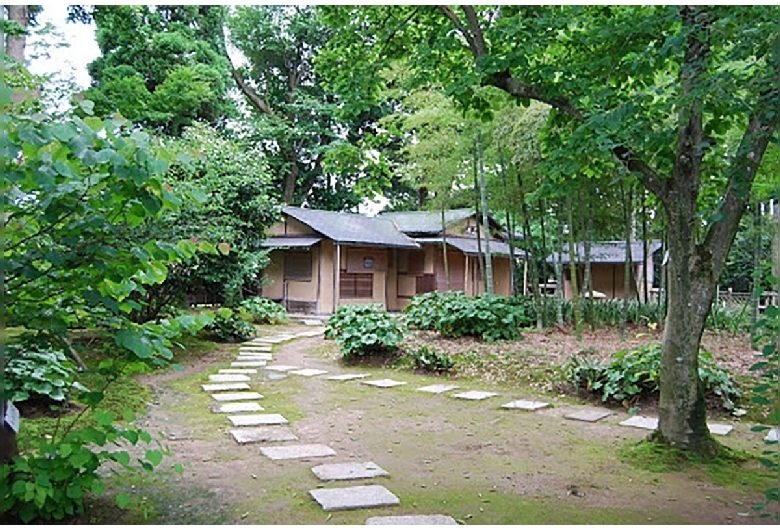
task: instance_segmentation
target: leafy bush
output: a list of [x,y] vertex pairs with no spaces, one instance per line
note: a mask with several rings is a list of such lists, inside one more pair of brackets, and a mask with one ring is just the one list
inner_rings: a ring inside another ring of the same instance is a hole
[[497,340],[514,340],[523,338],[519,328],[533,322],[533,317],[527,309],[527,304],[523,299],[484,294],[477,297],[470,297],[461,292],[433,293],[415,296],[404,311],[408,324],[419,329],[429,329],[437,331],[446,337],[474,336],[490,342]]
[[395,352],[404,336],[404,331],[401,323],[387,312],[383,310],[380,304],[372,304],[358,305],[343,305],[329,318],[325,332],[325,337],[336,341],[340,346],[342,357],[347,358],[380,355]]
[[236,313],[229,309],[225,308],[220,308],[216,313],[213,320],[205,329],[208,334],[215,336],[218,340],[226,342],[240,342],[248,340],[252,338],[256,335],[256,330],[253,325],[240,318]]
[[407,306],[403,310],[404,317],[406,322],[410,327],[421,330],[436,330],[440,318],[442,314],[442,306],[447,299],[458,295],[458,293],[452,292],[445,292],[433,291],[427,293],[415,295]]
[[[119,429],[113,426],[115,415],[102,411],[95,411],[96,425],[80,429],[71,430],[56,441],[42,439],[35,451],[15,456],[10,464],[3,465],[1,475],[3,496],[0,502],[0,512],[10,520],[18,520],[25,524],[35,521],[62,520],[69,516],[83,513],[87,494],[100,495],[106,488],[98,471],[103,462],[114,461],[129,470],[136,470],[127,451],[96,450],[107,446],[128,443],[135,445],[140,441],[148,443],[153,440],[147,432],[133,428]],[[151,471],[168,452],[160,449],[147,449],[138,462],[143,470]],[[119,494],[116,500],[120,507],[125,507],[131,498],[126,494]],[[177,465],[176,469],[180,474],[183,466]],[[127,421],[133,420],[128,416]]]
[[[614,354],[611,362],[605,364],[596,360],[580,359],[573,355],[565,367],[568,380],[578,388],[584,388],[588,391],[601,396],[603,402],[612,401],[624,404],[644,394],[651,394],[658,391],[661,359],[661,343],[655,342],[647,345],[627,350],[622,350]],[[703,383],[706,391],[710,391],[719,397],[724,408],[730,410],[734,408],[733,400],[741,394],[729,377],[728,371],[715,363],[710,352],[702,351],[699,356],[699,376]]]
[[[759,373],[762,381],[753,388],[751,401],[765,409],[766,413],[765,422],[750,428],[755,432],[765,433],[771,429],[780,429],[780,351],[778,347],[780,336],[780,309],[776,306],[769,306],[757,326],[761,340],[766,343],[762,349],[762,360],[752,366],[749,370]],[[780,522],[780,487],[774,486],[764,491],[765,500],[755,504],[755,509],[760,513],[761,517],[772,517],[776,523]],[[777,439],[765,438],[765,446],[758,461],[766,468],[774,473],[776,478],[780,473],[780,451]]]
[[441,373],[450,371],[454,366],[454,361],[445,353],[438,353],[434,350],[430,350],[426,345],[422,347],[408,352],[407,355],[412,361],[416,369],[432,372]]
[[6,363],[4,367],[3,387],[6,398],[15,403],[30,401],[42,403],[63,403],[67,401],[72,390],[87,391],[85,387],[76,381],[75,377],[77,368],[73,362],[68,359],[62,351],[43,348],[36,348],[15,344],[6,346]]
[[257,324],[276,324],[285,322],[289,320],[287,310],[279,304],[269,299],[260,297],[247,299],[242,301],[239,306],[241,311],[249,316],[250,320]]

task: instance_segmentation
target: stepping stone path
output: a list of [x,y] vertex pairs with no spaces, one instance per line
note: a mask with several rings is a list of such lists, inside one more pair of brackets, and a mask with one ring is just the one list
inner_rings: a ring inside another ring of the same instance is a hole
[[263,360],[257,361],[235,361],[231,363],[231,367],[264,367],[267,365],[267,361]]
[[223,382],[221,383],[230,382],[247,382],[252,379],[246,375],[240,374],[217,374],[215,375],[209,375],[209,381],[214,382]]
[[335,456],[336,452],[331,448],[325,445],[319,444],[306,444],[304,445],[292,445],[282,446],[262,447],[260,450],[262,454],[272,460],[296,459],[318,457],[326,457]]
[[408,515],[404,516],[395,516],[373,517],[368,518],[365,523],[367,525],[456,525],[458,524],[453,517],[443,515]]
[[[639,416],[634,416],[621,422],[620,425],[651,430],[656,430],[658,426],[658,418]],[[707,423],[708,427],[711,433],[716,435],[725,436],[729,434],[733,430],[733,426],[721,424]]]
[[502,408],[507,409],[515,409],[528,410],[533,411],[549,407],[550,403],[536,401],[518,400],[502,405]]
[[351,510],[363,508],[371,508],[387,506],[397,506],[401,501],[384,486],[372,485],[370,486],[358,486],[343,488],[317,489],[308,491],[314,499],[325,511]]
[[265,366],[266,371],[267,370],[283,372],[284,372],[301,368],[297,366],[285,365],[271,365],[269,366]]
[[452,390],[459,388],[457,385],[435,384],[429,386],[418,388],[416,389],[419,391],[437,394],[443,393]]
[[498,395],[497,393],[480,391],[470,391],[462,393],[454,394],[451,397],[459,399],[472,400],[474,401],[487,399]]
[[312,468],[312,472],[322,481],[346,480],[371,478],[389,476],[388,472],[372,462],[365,462],[361,463],[325,464]]
[[246,383],[219,383],[215,384],[205,384],[201,385],[203,390],[207,392],[213,392],[235,390],[249,390],[250,386]]
[[[257,401],[264,398],[261,394],[250,390],[251,376],[261,367],[267,371],[267,379],[276,380],[286,378],[288,374],[312,377],[325,375],[329,371],[283,364],[268,364],[274,361],[273,346],[297,338],[318,336],[323,333],[323,327],[313,331],[256,338],[240,345],[236,360],[230,363],[230,368],[220,369],[218,374],[208,376],[210,384],[201,385],[204,391],[213,392],[211,397],[219,403],[211,407],[212,413],[225,414],[234,427],[246,427],[228,430],[237,444],[279,443],[297,441],[299,437],[288,427],[289,421],[280,414],[274,413],[256,414],[265,410]],[[362,485],[342,488],[319,488],[309,491],[310,496],[326,511],[353,510],[364,508],[391,507],[400,505],[399,498],[382,485]],[[316,465],[310,469],[323,482],[343,481],[389,477],[390,473],[371,461]],[[337,456],[337,451],[324,444],[260,446],[260,453],[272,460],[305,460],[311,458],[328,458]],[[378,516],[367,518],[365,525],[456,525],[456,521],[448,515],[413,514],[396,516]],[[340,382],[357,381],[363,384],[383,389],[406,385],[406,382],[389,379],[367,380],[372,374],[348,373],[328,376],[328,380]],[[587,422],[596,422],[610,416],[611,412],[596,408],[565,413],[565,419]],[[500,408],[536,411],[550,407],[551,403],[521,399],[504,404]],[[656,430],[658,425],[658,418],[634,416],[619,423],[623,426]],[[449,395],[453,398],[470,401],[479,401],[498,396],[497,392],[467,391]],[[430,394],[442,394],[460,388],[451,384],[433,384],[415,389]],[[734,429],[731,425],[707,424],[712,433],[725,436]],[[766,436],[765,441],[778,440],[778,432],[775,427]]]
[[302,369],[298,370],[292,370],[288,373],[309,377],[318,375],[322,375],[328,373],[326,370],[312,369]]
[[408,384],[405,382],[396,381],[389,379],[382,379],[384,380],[366,381],[360,381],[364,384],[381,388],[388,388]]
[[232,402],[219,405],[212,406],[212,412],[217,413],[228,413],[259,412],[265,410],[257,402]]
[[579,411],[572,413],[566,415],[565,418],[573,420],[589,422],[596,422],[607,417],[611,415],[611,413],[607,411],[603,411],[598,409],[591,409],[589,410],[585,410]]
[[232,422],[234,426],[246,426],[269,425],[280,425],[289,423],[289,421],[280,414],[255,414],[253,415],[228,416],[228,419]]
[[339,381],[346,381],[358,379],[362,379],[370,377],[370,374],[345,374],[341,375],[331,376],[327,378],[328,380]]
[[236,429],[229,431],[238,444],[243,444],[265,442],[272,442],[276,443],[281,442],[298,440],[298,438],[288,427],[273,426],[267,427],[259,427],[248,429]]
[[212,397],[216,400],[221,402],[224,401],[238,401],[245,400],[262,399],[263,397],[262,395],[256,392],[234,392],[232,393],[228,393],[212,394]]

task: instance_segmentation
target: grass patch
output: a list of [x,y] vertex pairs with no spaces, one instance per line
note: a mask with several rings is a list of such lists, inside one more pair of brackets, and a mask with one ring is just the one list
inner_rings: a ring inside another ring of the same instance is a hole
[[618,455],[622,461],[640,469],[656,473],[684,472],[706,476],[712,484],[722,487],[746,487],[759,490],[770,487],[776,478],[760,465],[756,457],[746,452],[722,446],[719,456],[709,460],[676,448],[672,448],[647,440],[641,440],[625,444],[618,451]]

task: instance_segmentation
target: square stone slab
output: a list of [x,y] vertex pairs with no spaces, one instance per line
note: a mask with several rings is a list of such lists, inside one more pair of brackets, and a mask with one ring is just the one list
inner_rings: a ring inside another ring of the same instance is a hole
[[589,410],[583,410],[574,412],[569,414],[564,417],[568,419],[589,422],[596,422],[611,415],[611,412],[595,409],[591,409]]
[[[620,425],[647,429],[650,430],[656,430],[658,427],[658,419],[649,417],[635,416],[619,423]],[[715,435],[725,436],[733,430],[733,426],[729,425],[708,423],[708,427],[711,433]]]
[[250,352],[267,353],[272,351],[272,345],[268,344],[246,344],[239,347],[239,352]]
[[366,378],[372,376],[369,374],[344,374],[342,375],[330,376],[326,379],[337,381],[345,381]]
[[499,395],[497,393],[480,391],[470,391],[468,392],[453,394],[452,397],[454,398],[470,400],[482,400]]
[[266,370],[284,372],[299,369],[299,367],[298,366],[286,365],[268,365],[264,367]]
[[550,403],[535,401],[522,400],[518,400],[502,405],[502,408],[507,409],[517,409],[528,410],[533,411],[549,407]]
[[416,389],[419,391],[438,394],[442,393],[459,388],[459,386],[455,385],[437,384],[419,388]]
[[365,525],[456,525],[458,524],[453,517],[443,515],[407,515],[403,516],[379,516],[366,519]]
[[267,365],[267,361],[261,360],[256,361],[237,361],[231,362],[231,367],[263,367]]
[[272,360],[274,355],[270,353],[258,352],[247,352],[243,351],[238,354],[237,358],[247,360]]
[[231,402],[223,404],[212,406],[212,413],[234,413],[255,412],[259,412],[265,410],[257,402]]
[[243,426],[274,425],[286,424],[290,422],[280,414],[256,414],[252,415],[228,416],[228,419],[237,427]]
[[657,429],[658,423],[658,419],[649,417],[639,416],[632,416],[632,417],[619,423],[620,425],[624,426],[640,428],[651,430]]
[[250,386],[246,383],[218,383],[214,384],[205,384],[201,385],[204,391],[209,392],[213,392],[235,390],[249,390]]
[[326,511],[335,511],[388,506],[396,506],[400,504],[400,500],[386,488],[383,486],[372,485],[370,486],[359,486],[344,488],[316,489],[308,491],[313,499]]
[[245,369],[237,368],[228,368],[226,369],[220,369],[219,372],[221,374],[256,374],[258,369],[250,368],[243,368]]
[[233,392],[231,393],[226,393],[212,394],[212,397],[216,400],[220,402],[233,401],[252,400],[257,399],[261,399],[264,397],[262,395],[256,392]]
[[305,444],[303,445],[294,445],[263,447],[260,449],[261,453],[272,460],[277,460],[322,457],[336,456],[336,452],[331,448],[322,444]]
[[365,462],[361,463],[324,464],[312,468],[312,472],[321,480],[325,481],[358,479],[371,478],[383,476],[389,476],[388,472],[372,462]]
[[251,380],[248,376],[241,374],[218,374],[209,376],[209,381],[217,383],[232,382],[247,382]]
[[293,441],[299,438],[286,427],[273,426],[267,427],[260,427],[245,429],[236,429],[230,431],[236,442],[242,444],[265,442],[276,442]]
[[361,381],[362,384],[383,388],[393,387],[408,384],[405,382],[396,381],[389,379],[382,379],[384,380],[366,381]]
[[267,363],[274,359],[270,356],[266,356],[244,355],[239,355],[235,360],[235,362],[262,362],[263,366],[269,364]]
[[307,368],[308,369],[293,370],[288,373],[309,377],[329,373],[325,370],[323,370]]
[[725,424],[721,424],[707,423],[708,427],[711,433],[715,435],[725,436],[729,434],[733,430],[733,426]]

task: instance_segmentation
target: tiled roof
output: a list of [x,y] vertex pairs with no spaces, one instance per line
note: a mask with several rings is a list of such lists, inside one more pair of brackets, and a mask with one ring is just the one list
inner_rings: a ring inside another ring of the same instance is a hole
[[[405,212],[387,212],[379,214],[379,218],[392,220],[401,231],[407,234],[420,236],[440,234],[442,230],[441,212],[435,211],[409,211]],[[474,215],[475,211],[469,208],[445,210],[445,224],[448,226],[466,219]]]
[[339,244],[345,244],[403,248],[420,248],[413,240],[398,230],[392,221],[375,217],[368,217],[363,215],[293,207],[288,206],[283,209],[284,213],[292,217],[328,238]]
[[[446,239],[447,245],[451,245],[466,254],[472,256],[479,256],[480,244],[482,253],[485,253],[485,243],[483,239],[479,245],[476,238],[459,237],[449,236]],[[491,255],[510,257],[510,249],[508,243],[491,239],[490,242],[490,249]],[[433,244],[442,245],[442,237],[436,237],[434,238],[418,238],[417,241],[422,244]],[[523,252],[519,249],[515,248],[515,256],[524,256]]]
[[[590,259],[591,263],[625,263],[626,241],[606,241],[604,242],[594,242],[590,243]],[[645,261],[643,255],[644,250],[642,241],[631,241],[631,256],[633,264]],[[577,263],[584,263],[585,260],[584,243],[580,242],[575,243],[575,254]],[[648,251],[651,255],[661,248],[661,242],[657,240],[648,242]],[[563,264],[568,264],[570,260],[568,252],[561,252],[561,259]],[[548,263],[554,263],[558,260],[556,252],[546,259]]]

